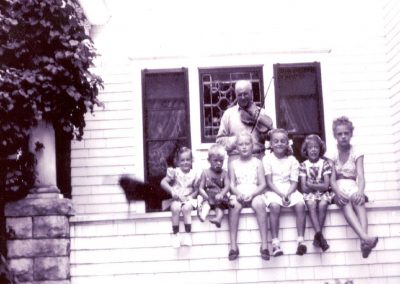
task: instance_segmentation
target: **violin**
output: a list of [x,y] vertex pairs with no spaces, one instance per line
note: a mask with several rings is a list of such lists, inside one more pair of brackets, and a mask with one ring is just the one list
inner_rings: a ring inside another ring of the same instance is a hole
[[270,125],[265,124],[265,122],[263,119],[259,119],[261,108],[257,107],[255,103],[253,103],[255,102],[251,103],[249,107],[245,109],[240,109],[240,118],[243,123],[247,125],[252,126],[252,131],[253,131],[255,127],[262,135],[267,134],[267,133],[270,129]]

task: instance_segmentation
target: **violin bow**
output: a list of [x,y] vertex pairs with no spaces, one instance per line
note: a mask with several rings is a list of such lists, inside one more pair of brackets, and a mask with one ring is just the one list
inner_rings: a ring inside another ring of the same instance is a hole
[[270,88],[272,81],[274,77],[272,76],[269,82],[269,84],[267,88],[267,90],[264,97],[262,104],[260,107],[260,111],[258,112],[253,125],[252,129],[250,133],[252,133],[256,126],[261,110],[261,108],[263,108],[264,107],[268,92]]

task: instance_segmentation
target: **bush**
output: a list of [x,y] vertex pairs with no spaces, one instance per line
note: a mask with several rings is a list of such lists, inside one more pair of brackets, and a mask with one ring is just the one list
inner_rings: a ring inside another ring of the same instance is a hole
[[30,129],[36,125],[39,120],[43,119],[52,122],[54,126],[66,133],[69,139],[81,139],[85,125],[84,115],[89,111],[93,112],[95,106],[101,105],[97,98],[99,90],[102,86],[101,78],[92,73],[90,69],[97,54],[87,31],[88,24],[85,15],[76,0],[2,0],[0,4],[0,155],[4,167],[4,160],[8,160],[11,155],[18,156],[17,162],[7,163],[6,176],[6,190],[10,192],[25,191],[31,187],[34,180],[32,153],[27,152],[27,143]]

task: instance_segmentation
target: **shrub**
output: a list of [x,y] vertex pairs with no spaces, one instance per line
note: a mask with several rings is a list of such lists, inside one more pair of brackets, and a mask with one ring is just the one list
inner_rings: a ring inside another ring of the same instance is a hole
[[88,111],[93,112],[95,106],[101,105],[97,98],[99,90],[102,86],[101,78],[92,73],[90,69],[97,54],[87,30],[88,24],[85,16],[77,0],[2,0],[0,4],[0,156],[3,161],[8,160],[11,156],[19,158],[15,161],[7,164],[5,171],[5,185],[7,192],[21,192],[26,191],[33,185],[34,177],[32,154],[27,151],[27,143],[30,129],[36,125],[39,120],[43,119],[52,123],[56,128],[60,129],[66,134],[68,139],[81,139],[85,125],[85,120],[84,116]]

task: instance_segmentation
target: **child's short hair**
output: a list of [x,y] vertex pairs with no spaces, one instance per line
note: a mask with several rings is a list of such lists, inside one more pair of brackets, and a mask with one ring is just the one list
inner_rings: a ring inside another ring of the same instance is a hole
[[[272,138],[274,134],[281,133],[285,135],[288,141],[288,146],[286,154],[288,156],[293,155],[293,150],[291,144],[289,142],[289,136],[288,131],[282,128],[275,128],[277,129],[273,129],[268,132],[268,136],[271,143],[272,142]],[[271,151],[273,150],[271,147]]]
[[268,132],[269,139],[271,139],[274,134],[279,133],[283,133],[288,139],[289,140],[288,132],[285,129],[281,128],[275,128],[277,129],[273,129]]
[[224,147],[220,144],[216,143],[216,144],[211,145],[208,151],[208,158],[212,157],[213,156],[225,157],[226,151]]
[[342,116],[335,119],[332,124],[332,128],[334,135],[337,126],[342,125],[348,126],[351,131],[352,134],[354,129],[353,123],[349,120],[349,118],[345,116]]
[[252,135],[249,132],[244,131],[240,132],[240,133],[236,135],[236,139],[235,143],[237,144],[237,141],[240,139],[238,138],[245,137],[249,138],[252,144],[254,143]]
[[181,155],[184,153],[190,153],[191,158],[193,159],[192,150],[189,148],[184,146],[179,148],[178,148],[176,152],[174,162],[176,167],[176,165],[177,165]]
[[303,142],[301,148],[301,153],[302,157],[307,158],[308,158],[307,151],[308,144],[311,142],[315,142],[319,145],[320,149],[320,151],[319,156],[321,157],[325,154],[326,150],[326,146],[325,143],[318,135],[314,134],[307,135]]

